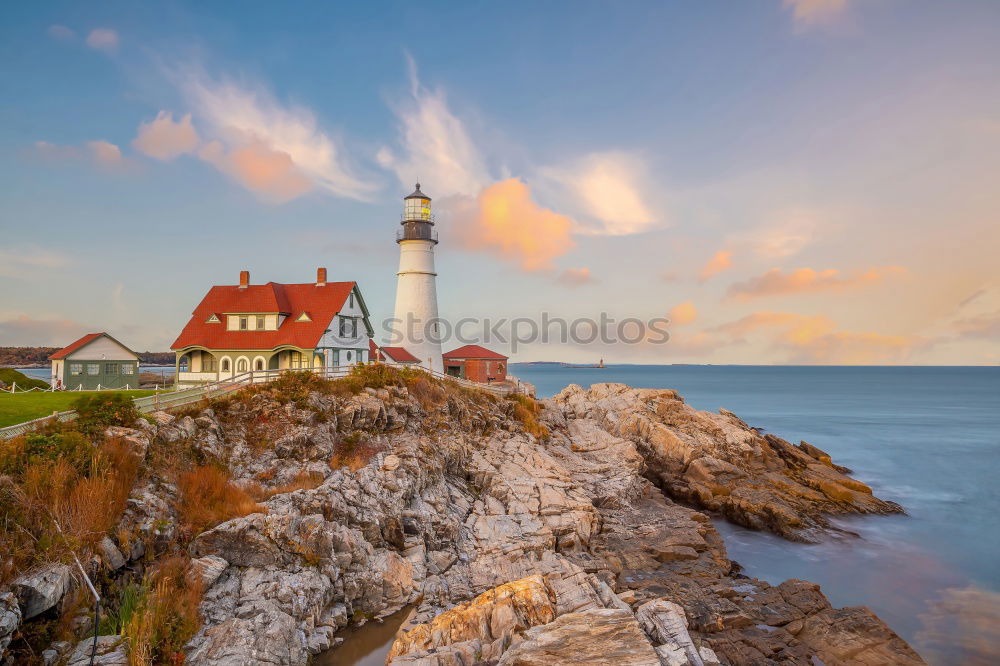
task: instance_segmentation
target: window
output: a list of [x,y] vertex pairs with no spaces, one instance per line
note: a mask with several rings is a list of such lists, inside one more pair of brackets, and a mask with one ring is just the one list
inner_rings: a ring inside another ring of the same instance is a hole
[[118,375],[118,364],[114,363],[105,363],[105,375]]
[[248,330],[248,317],[243,316],[239,318],[239,330]]
[[352,360],[352,353],[351,351],[347,351],[346,354],[346,358],[348,362],[351,362]]
[[228,358],[224,358],[221,363],[221,371],[224,372],[229,372],[230,368],[230,361]]
[[263,361],[264,360],[259,358],[255,360],[254,364],[254,368],[256,371],[260,371],[264,369]]
[[202,360],[202,372],[216,372],[216,362],[215,358],[207,354],[203,353],[201,358]]
[[353,290],[350,294],[349,303],[349,307],[353,309],[355,306],[354,293]]
[[340,319],[340,337],[347,338],[353,338],[357,337],[357,318],[345,317],[341,316]]
[[74,376],[82,375],[83,371],[83,363],[70,363],[69,366],[70,374]]
[[247,359],[240,359],[237,364],[237,372],[243,373],[248,371],[248,363]]
[[219,318],[216,314],[212,314],[207,320],[207,323],[220,323],[220,319]]
[[100,374],[100,363],[87,363],[87,375],[95,376]]
[[256,326],[257,330],[263,330],[265,327],[265,316],[256,316]]
[[121,374],[126,375],[134,375],[134,368],[131,364],[125,363],[121,365]]

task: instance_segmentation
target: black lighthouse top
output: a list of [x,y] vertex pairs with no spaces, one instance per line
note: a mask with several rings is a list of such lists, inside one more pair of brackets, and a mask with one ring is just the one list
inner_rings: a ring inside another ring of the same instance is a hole
[[402,230],[397,231],[397,242],[416,240],[438,243],[437,234],[433,229],[434,219],[431,210],[431,198],[420,190],[420,184],[417,183],[414,192],[404,198],[404,208],[401,220]]

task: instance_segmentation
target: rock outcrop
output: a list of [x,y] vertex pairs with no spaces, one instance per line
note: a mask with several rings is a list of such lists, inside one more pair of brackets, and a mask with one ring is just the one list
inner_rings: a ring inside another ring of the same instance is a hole
[[[866,608],[833,609],[816,585],[792,579],[776,586],[740,575],[704,509],[799,541],[822,538],[830,514],[900,512],[899,506],[877,499],[820,450],[759,433],[731,413],[695,412],[674,392],[604,384],[585,390],[573,385],[543,404],[538,423],[526,429],[511,401],[452,387],[438,387],[418,396],[397,385],[343,397],[314,392],[281,402],[264,392],[180,418],[159,412],[139,429],[113,433],[139,451],[181,441],[208,462],[226,465],[237,483],[257,483],[277,493],[262,502],[262,511],[233,519],[190,538],[191,577],[202,584],[201,627],[185,648],[190,664],[305,664],[315,654],[338,644],[337,630],[411,606],[415,612],[391,649],[394,666],[574,664],[842,664],[922,664],[915,652]],[[100,559],[112,570],[176,539],[176,489],[165,479],[153,477],[134,490],[116,534],[132,536],[102,545]],[[51,572],[18,589],[25,618],[49,603],[59,582]],[[304,474],[318,480],[305,489],[281,490]],[[17,616],[0,605],[0,635]],[[124,648],[108,644],[110,664]],[[341,457],[346,441],[355,455],[349,462]]]

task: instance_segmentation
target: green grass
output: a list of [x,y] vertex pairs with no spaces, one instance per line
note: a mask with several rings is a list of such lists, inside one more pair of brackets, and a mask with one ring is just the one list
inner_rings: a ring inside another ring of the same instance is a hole
[[0,368],[0,380],[9,386],[16,382],[17,386],[24,389],[37,388],[47,389],[50,385],[43,380],[31,378],[16,370],[11,368]]
[[[65,411],[71,409],[74,402],[82,395],[88,393],[65,392],[32,392],[20,394],[0,393],[0,427],[11,425],[50,415],[55,411]],[[133,398],[137,398],[152,395],[154,390],[133,390],[117,392],[126,394]],[[101,393],[113,393],[108,390]]]

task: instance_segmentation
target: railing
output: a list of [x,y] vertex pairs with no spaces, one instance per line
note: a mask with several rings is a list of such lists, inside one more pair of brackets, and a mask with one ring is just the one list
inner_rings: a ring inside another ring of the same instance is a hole
[[438,232],[435,230],[419,230],[408,228],[396,230],[396,241],[400,242],[404,240],[429,240],[438,243]]
[[[324,378],[335,379],[348,375],[354,366],[336,366],[332,367],[251,371],[227,378],[175,391],[134,399],[134,403],[141,414],[176,408],[223,395],[256,384],[268,383],[289,372],[310,372]],[[420,367],[425,372],[434,377],[452,382],[463,387],[503,395],[526,392],[519,382],[512,384],[484,384]],[[69,410],[0,429],[0,440],[12,438],[26,433],[54,419],[63,422],[77,419],[76,410]]]

